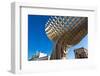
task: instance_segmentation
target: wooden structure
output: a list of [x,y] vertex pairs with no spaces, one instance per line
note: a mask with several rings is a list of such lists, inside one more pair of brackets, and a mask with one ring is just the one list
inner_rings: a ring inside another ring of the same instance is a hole
[[65,59],[68,52],[67,48],[68,50],[68,48],[73,46],[80,42],[87,34],[88,32],[88,18],[86,17],[81,17],[65,16],[52,16],[48,21],[46,24],[45,30],[47,35],[50,40],[54,41],[55,44],[51,55],[50,59]]

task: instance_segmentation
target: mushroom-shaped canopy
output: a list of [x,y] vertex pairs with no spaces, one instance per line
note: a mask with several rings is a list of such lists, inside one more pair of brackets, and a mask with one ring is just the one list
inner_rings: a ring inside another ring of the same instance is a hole
[[54,16],[50,18],[46,24],[45,30],[47,35],[49,38],[49,39],[54,41],[55,42],[59,40],[63,42],[64,42],[64,44],[70,45],[74,45],[81,41],[83,37],[87,34],[88,30],[88,21],[87,17],[80,17],[66,16],[55,16],[54,18]]

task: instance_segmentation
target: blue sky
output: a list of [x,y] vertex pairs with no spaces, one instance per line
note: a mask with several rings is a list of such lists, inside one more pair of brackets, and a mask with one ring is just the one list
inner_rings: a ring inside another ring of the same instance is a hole
[[46,34],[44,28],[45,30],[45,25],[48,20],[50,17],[51,16],[47,16],[35,15],[28,15],[28,58],[31,58],[33,54],[34,55],[36,52],[37,51],[42,52],[47,54],[48,56],[50,54],[53,47],[53,42],[49,40],[49,39]]
[[[35,55],[38,50],[38,52],[47,53],[45,54],[50,55],[52,51],[53,45],[54,43],[50,40],[49,39],[46,34],[45,31],[45,25],[48,20],[51,16],[36,15],[28,15],[28,59],[29,59],[34,55]],[[85,36],[83,40],[78,44],[76,45],[71,48],[69,48],[70,52],[69,50],[68,57],[69,59],[73,59],[74,58],[74,54],[73,50],[76,48],[83,47],[87,48],[88,46],[87,47],[88,42],[87,44],[88,41],[87,40],[88,36]]]

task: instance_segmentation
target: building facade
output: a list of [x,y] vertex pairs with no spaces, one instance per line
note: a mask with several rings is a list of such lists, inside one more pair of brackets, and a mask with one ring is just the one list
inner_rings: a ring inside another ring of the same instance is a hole
[[74,51],[75,55],[75,59],[88,58],[88,50],[82,47],[83,48],[75,49]]

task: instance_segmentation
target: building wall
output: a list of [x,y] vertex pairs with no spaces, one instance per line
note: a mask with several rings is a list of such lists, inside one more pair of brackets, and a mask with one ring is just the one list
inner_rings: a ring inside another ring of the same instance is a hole
[[78,59],[84,58],[88,58],[88,50],[82,47],[83,48],[76,49],[74,50],[75,54],[75,58]]

